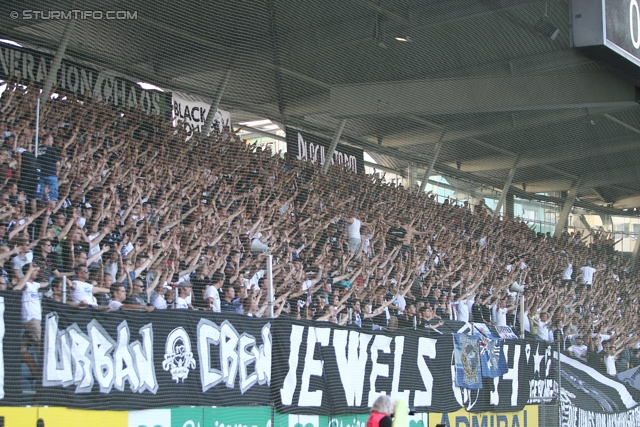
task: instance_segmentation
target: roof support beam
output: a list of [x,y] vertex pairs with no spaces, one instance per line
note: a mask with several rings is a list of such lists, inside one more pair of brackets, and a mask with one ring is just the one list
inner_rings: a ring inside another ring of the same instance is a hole
[[569,108],[600,107],[627,107],[637,105],[635,88],[633,84],[610,72],[597,70],[568,73],[543,73],[532,75],[500,76],[490,76],[469,78],[407,81],[368,84],[340,85],[331,88],[331,112],[334,117],[389,116],[415,114],[430,115],[476,113],[503,111],[543,110]]
[[40,97],[41,106],[44,107],[49,97],[52,88],[54,84],[64,55],[72,33],[78,19],[70,19],[67,23],[59,46],[56,52],[48,73],[44,82],[42,91]]
[[215,96],[212,101],[209,110],[205,123],[202,127],[200,133],[199,138],[201,141],[206,138],[209,134],[213,120],[218,109],[225,89],[228,82],[231,74],[230,68],[226,73],[219,85]]
[[517,160],[510,170],[509,174],[506,180],[499,200],[494,210],[494,219],[500,215],[500,211],[507,198],[508,191],[511,185],[511,183],[515,174],[516,170]]
[[425,171],[422,179],[419,193],[423,193],[425,191],[426,185],[433,171],[434,166],[438,157],[442,144],[441,140],[436,143],[432,157],[432,158],[426,170]]
[[570,212],[576,199],[578,190],[580,185],[579,180],[568,192],[562,210],[558,219],[555,226],[554,233],[554,238],[559,238],[560,235],[567,222]]
[[346,123],[347,119],[342,119],[339,124],[334,134],[333,138],[329,147],[326,155],[325,162],[322,169],[323,173],[327,172],[332,159],[336,148]]

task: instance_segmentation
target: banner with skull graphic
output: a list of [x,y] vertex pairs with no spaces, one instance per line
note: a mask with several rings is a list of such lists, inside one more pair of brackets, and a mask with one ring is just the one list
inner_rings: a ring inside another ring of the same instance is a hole
[[43,358],[42,387],[35,396],[40,404],[99,409],[137,409],[174,406],[210,406],[269,405],[271,370],[271,325],[268,320],[252,319],[236,314],[219,315],[211,312],[194,312],[175,310],[146,313],[131,311],[106,312],[90,309],[80,310],[44,299],[43,304]]

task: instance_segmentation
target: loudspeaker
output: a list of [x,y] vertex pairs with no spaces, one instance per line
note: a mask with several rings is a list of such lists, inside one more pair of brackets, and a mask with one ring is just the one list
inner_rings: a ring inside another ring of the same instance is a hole
[[511,292],[522,293],[524,292],[524,287],[519,284],[516,282],[514,282],[510,287],[509,289]]

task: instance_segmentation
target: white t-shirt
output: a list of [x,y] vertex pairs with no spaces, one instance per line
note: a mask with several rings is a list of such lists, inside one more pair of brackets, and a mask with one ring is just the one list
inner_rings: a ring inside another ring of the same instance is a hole
[[361,221],[356,218],[351,218],[353,219],[353,223],[348,225],[347,228],[347,237],[350,239],[360,239],[361,237],[360,231],[361,225]]
[[206,301],[210,298],[214,299],[213,300],[212,312],[220,313],[221,311],[220,301],[220,297],[218,289],[215,286],[211,285],[207,287],[205,291],[204,298]]
[[85,302],[89,305],[96,305],[92,290],[93,289],[93,285],[89,283],[75,280],[77,281],[73,281],[75,288],[71,294],[72,302],[77,303]]
[[562,280],[572,280],[573,266],[571,263],[564,269],[563,273]]
[[587,265],[580,268],[580,269],[582,273],[582,284],[586,284],[591,285],[593,284],[593,279],[595,272],[596,274],[596,269],[592,267]]
[[405,309],[406,309],[406,301],[404,296],[403,295],[399,295],[392,304],[398,307],[398,314],[401,315],[403,314]]
[[258,284],[259,280],[263,278],[267,272],[263,269],[258,271],[249,279],[247,290],[250,291],[255,290],[259,292],[260,288]]
[[365,234],[367,235],[362,235],[363,241],[362,253],[368,254],[370,249],[372,234]]
[[[151,304],[154,308],[156,310],[162,310],[167,309],[167,304],[164,295],[159,294],[154,291],[151,296]],[[168,291],[171,292],[173,291]]]
[[495,311],[496,317],[496,325],[499,326],[507,326],[507,317],[506,317],[508,310],[507,308],[501,308],[497,307]]
[[[89,249],[87,255],[88,259],[96,253],[100,251],[100,244],[98,244]],[[88,236],[87,236],[90,242],[99,236],[101,234],[97,232]],[[101,257],[97,258],[101,260]],[[84,227],[79,227],[82,228]]]
[[584,345],[573,345],[568,348],[568,352],[569,350],[574,356],[579,357],[581,358],[586,356],[587,352],[587,346],[583,344]]
[[118,267],[118,262],[114,262],[112,263],[108,261],[104,263],[104,265],[105,273],[110,275],[111,279],[111,284],[115,283],[117,279]]
[[463,299],[458,301],[457,308],[457,316],[458,314],[457,321],[469,322],[469,314],[472,306],[474,302],[474,298],[469,299]]
[[175,307],[177,309],[188,309],[189,307],[187,302],[186,299],[184,299],[180,297],[179,296],[176,300]]
[[538,335],[541,340],[547,341],[548,342],[553,340],[551,339],[550,338],[550,332],[551,332],[547,324],[546,323],[541,321],[538,326]]
[[613,356],[605,356],[604,360],[607,372],[608,375],[614,376],[618,373],[617,372],[615,364],[615,357]]
[[41,300],[38,294],[38,291],[40,287],[39,283],[35,282],[27,282],[22,293],[22,320],[24,323],[33,319],[38,320],[42,320]]
[[528,311],[526,311],[524,317],[524,330],[528,332],[531,332],[531,326],[530,322],[529,315]]
[[311,280],[308,279],[302,282],[301,290],[306,291],[310,289],[313,285]]
[[31,263],[33,260],[33,253],[34,252],[30,251],[25,254],[25,258],[21,258],[20,254],[15,255],[11,260],[12,262],[12,267],[15,271],[16,270],[20,271],[20,278],[23,277],[22,271],[22,267],[27,264]]
[[108,305],[110,311],[116,311],[120,309],[123,304],[122,302],[114,301],[116,300],[111,300]]

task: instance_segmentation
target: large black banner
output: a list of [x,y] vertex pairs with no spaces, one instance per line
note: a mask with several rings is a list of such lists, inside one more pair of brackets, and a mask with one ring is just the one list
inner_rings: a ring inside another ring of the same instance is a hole
[[472,391],[455,386],[455,368],[453,339],[451,334],[428,333],[423,330],[402,330],[393,335],[385,333],[304,323],[276,322],[273,332],[273,398],[281,412],[303,414],[342,414],[367,413],[378,394],[385,393],[393,398],[402,397],[419,412],[453,412],[463,407],[472,412],[493,411],[504,412],[520,410],[531,400],[552,395],[553,383],[548,380],[553,377],[552,363],[554,355],[549,345],[533,341],[507,340],[503,345],[509,370],[505,375],[497,378],[483,378],[482,389]]
[[[129,108],[140,108],[148,114],[165,114],[171,112],[171,97],[169,93],[142,89],[137,83],[105,73],[69,60],[63,59],[56,77],[57,90],[75,93],[81,99],[88,93],[99,101]],[[53,56],[39,51],[0,44],[0,79],[7,80],[20,77],[23,84],[33,83],[40,88],[50,70]]]
[[[326,152],[331,144],[330,140],[287,127],[286,130],[287,152],[293,158],[300,160],[310,161],[321,166],[326,162]],[[364,159],[363,150],[342,144],[338,144],[331,160],[332,164],[339,164],[344,165],[356,173],[364,173]]]
[[0,337],[2,353],[0,375],[0,403],[9,406],[31,404],[99,409],[139,409],[176,406],[275,406],[280,413],[307,415],[365,414],[380,393],[405,400],[419,412],[452,413],[463,408],[467,411],[501,413],[521,410],[528,404],[551,403],[560,397],[566,417],[590,419],[591,414],[625,413],[637,406],[640,396],[637,389],[580,362],[558,353],[559,345],[532,340],[504,340],[501,347],[507,363],[506,373],[496,378],[483,377],[480,390],[456,387],[457,375],[453,334],[476,331],[470,324],[448,321],[437,329],[400,329],[393,334],[316,322],[258,319],[232,314],[221,315],[202,311],[109,312],[70,307],[47,299],[43,300],[43,337],[42,354],[33,354],[43,368],[34,399],[21,394],[21,379],[30,380],[21,369],[20,294],[16,292],[0,292]]
[[211,312],[194,312],[173,310],[148,313],[134,312],[105,312],[72,308],[49,300],[43,300],[43,360],[42,387],[37,393],[38,403],[46,405],[101,409],[136,409],[175,406],[245,406],[270,404],[271,360],[271,325],[268,320],[251,319],[240,315],[217,315]]
[[[21,328],[22,324],[21,313],[21,293],[9,291],[0,291],[0,406],[22,406],[30,403],[22,392],[22,386],[21,363],[23,358],[21,353],[22,341],[22,335]],[[25,361],[27,357],[25,354]]]

